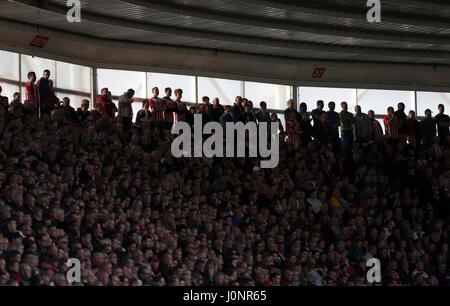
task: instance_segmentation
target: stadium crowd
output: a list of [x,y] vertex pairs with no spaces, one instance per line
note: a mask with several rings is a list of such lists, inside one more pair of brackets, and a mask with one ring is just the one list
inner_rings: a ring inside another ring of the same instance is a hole
[[[399,103],[396,111],[390,106],[384,119],[386,134],[370,109],[366,115],[358,105],[351,113],[345,101],[340,104],[342,110],[338,113],[334,102],[328,102],[328,111],[324,111],[324,101],[318,101],[316,110],[308,111],[304,102],[297,111],[291,99],[284,113],[286,125],[282,125],[276,113],[269,113],[265,101],[257,111],[250,100],[238,96],[234,105],[222,106],[218,98],[204,97],[198,107],[188,107],[182,100],[182,90],[166,88],[164,97],[160,98],[158,87],[153,89],[153,98],[144,101],[133,123],[133,89],[124,93],[115,105],[108,89],[104,88],[91,110],[88,99],[75,111],[68,98],[58,99],[53,90],[49,71],[36,83],[36,74],[30,72],[24,103],[19,92],[11,100],[0,96],[0,285],[21,286],[66,286],[67,259],[74,258],[81,260],[81,282],[72,285],[99,286],[177,286],[236,285],[251,286],[353,286],[370,285],[366,278],[366,261],[372,258],[380,259],[382,279],[377,285],[406,285],[429,286],[450,285],[449,222],[450,160],[449,118],[441,105],[435,118],[428,109],[423,120],[418,121],[413,110],[406,114],[404,104]],[[173,137],[169,132],[173,122],[185,121],[192,123],[195,113],[202,114],[203,122],[280,122],[280,163],[275,169],[260,169],[258,158],[173,158],[170,148]]]

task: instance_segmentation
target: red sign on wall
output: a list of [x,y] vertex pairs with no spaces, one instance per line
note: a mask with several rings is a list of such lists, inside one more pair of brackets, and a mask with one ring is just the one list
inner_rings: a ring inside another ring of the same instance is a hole
[[30,44],[30,46],[40,48],[44,48],[45,45],[49,39],[49,37],[42,36],[40,35],[36,35]]
[[324,68],[317,68],[313,71],[312,78],[322,78],[324,74],[326,69]]

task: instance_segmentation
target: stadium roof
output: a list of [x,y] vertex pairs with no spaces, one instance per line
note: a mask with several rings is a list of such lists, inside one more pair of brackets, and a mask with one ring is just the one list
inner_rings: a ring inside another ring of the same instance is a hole
[[[351,82],[360,82],[368,87],[393,88],[420,88],[432,90],[450,89],[450,4],[443,1],[395,0],[382,0],[381,23],[369,23],[366,19],[368,8],[365,0],[307,0],[303,1],[281,0],[82,0],[81,23],[68,23],[65,17],[68,9],[66,0],[11,0],[0,3],[0,29],[9,32],[2,43],[5,48],[25,52],[57,57],[75,62],[113,68],[149,69],[165,71],[194,72],[199,75],[231,77],[295,84],[299,83],[344,86]],[[50,38],[45,47],[40,50],[28,46],[36,33]],[[316,68],[325,68],[326,72],[321,80],[311,77]],[[18,35],[19,31],[28,35]]]

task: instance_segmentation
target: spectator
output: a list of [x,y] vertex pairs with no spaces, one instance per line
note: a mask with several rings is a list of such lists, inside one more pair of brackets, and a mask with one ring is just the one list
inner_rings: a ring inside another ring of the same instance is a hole
[[355,140],[357,143],[366,144],[373,138],[373,124],[369,117],[365,114],[361,112],[361,108],[358,104],[356,107],[355,105]]
[[342,110],[339,115],[340,115],[341,123],[340,127],[341,133],[341,137],[343,145],[344,151],[345,152],[347,153],[351,151],[353,147],[354,137],[354,129],[355,119],[353,115],[349,112],[348,111],[348,106],[347,102],[342,102],[341,105]]
[[393,107],[388,107],[387,111],[388,115],[384,117],[383,121],[384,121],[387,140],[389,144],[393,145],[397,145],[396,144],[398,140],[398,120],[399,120],[395,115],[395,113]]
[[210,120],[215,122],[219,122],[220,118],[224,112],[224,108],[220,103],[220,102],[219,98],[215,97],[214,99],[213,97],[213,104],[211,108],[210,109]]
[[293,99],[289,99],[287,102],[287,108],[284,112],[284,117],[285,121],[289,120],[290,117],[290,113],[295,112],[293,113],[297,113],[297,112],[295,108]]
[[36,76],[35,72],[29,72],[27,76],[28,80],[25,87],[26,99],[27,100],[33,105],[34,109],[36,109],[36,113],[40,116],[41,116],[39,112],[41,106],[40,101],[39,91],[35,83],[36,81]]
[[377,143],[382,143],[384,138],[383,131],[380,123],[376,120],[374,111],[369,109],[368,116],[371,120],[373,127],[373,140]]
[[81,107],[76,110],[76,114],[77,122],[83,122],[88,118],[89,114],[89,107],[90,103],[88,99],[83,99],[81,103]]
[[149,110],[149,102],[148,100],[144,100],[142,104],[142,109],[138,111],[135,122],[137,126],[141,127],[146,123],[148,122],[149,123],[151,118],[151,114]]
[[125,130],[127,130],[131,128],[133,115],[132,104],[134,102],[133,97],[135,93],[136,92],[132,89],[127,89],[129,90],[119,97],[119,116],[121,117],[123,126],[124,126]]
[[405,143],[408,130],[406,123],[407,119],[407,117],[404,111],[405,111],[405,104],[401,102],[399,102],[397,107],[398,107],[397,111],[395,111],[394,115],[397,119],[398,133],[398,138],[400,142]]
[[423,138],[423,143],[425,146],[429,146],[433,144],[433,139],[436,135],[436,122],[434,118],[432,118],[432,112],[430,109],[426,109],[425,112],[425,117],[426,118],[419,122],[422,130]]
[[439,104],[438,107],[439,113],[435,116],[435,120],[437,125],[438,136],[440,137],[441,145],[445,145],[447,141],[447,138],[449,135],[450,117],[444,113],[445,109],[443,104]]
[[170,131],[172,127],[174,120],[174,112],[176,111],[177,107],[177,106],[176,102],[171,99],[172,91],[171,87],[170,89],[168,86],[165,90],[166,95],[163,99],[162,97],[162,102],[165,106],[165,111],[164,109],[163,115],[165,123],[165,129],[166,129]]
[[270,114],[267,110],[267,103],[263,101],[261,101],[260,104],[260,109],[257,113],[256,111],[256,117],[258,122],[263,122],[270,123]]
[[329,133],[331,137],[333,145],[334,145],[336,151],[338,149],[339,141],[340,143],[339,136],[339,127],[341,124],[340,116],[339,115],[335,110],[335,102],[332,101],[328,103],[329,112],[328,110],[327,115],[329,119],[330,124]]

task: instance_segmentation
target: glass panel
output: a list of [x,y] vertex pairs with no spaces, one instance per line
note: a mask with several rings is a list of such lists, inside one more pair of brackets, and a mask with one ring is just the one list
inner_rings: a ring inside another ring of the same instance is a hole
[[[408,113],[409,111],[414,109],[414,92],[410,91],[377,90],[358,89],[358,103],[361,107],[363,112],[366,113],[370,110],[374,111],[376,115],[387,114],[387,108],[391,105],[396,111],[398,103],[403,102],[405,105],[405,113]],[[351,111],[355,111],[352,108]]]
[[135,97],[144,98],[146,97],[145,86],[145,72],[138,72],[119,70],[101,69],[97,70],[98,81],[98,85],[99,95],[101,89],[107,87],[111,92],[113,96],[119,96],[121,95],[130,88],[135,90]]
[[91,68],[77,65],[75,65],[63,62],[56,62],[56,79],[57,87],[67,89],[89,93],[91,89],[91,83],[90,85],[91,77],[90,69]]
[[237,96],[241,95],[241,81],[230,80],[224,79],[211,78],[199,77],[198,80],[199,100],[204,96],[209,96],[211,101],[213,98],[218,97],[221,104],[224,105],[233,105],[236,97]]
[[[2,88],[0,95],[8,98],[8,102],[11,102],[13,98],[13,96],[15,92],[19,92],[19,86],[17,81],[17,84],[12,84],[9,82],[5,82],[0,79],[0,85]],[[23,95],[22,98],[22,102],[24,98],[24,96]]]
[[19,54],[4,51],[0,51],[0,64],[1,62],[0,71],[0,78],[2,78],[12,80],[19,80]]
[[262,83],[252,82],[245,82],[245,97],[253,102],[254,107],[259,108],[259,103],[262,101],[266,101],[268,109],[274,109],[283,110],[287,108],[287,101],[292,98],[291,93],[291,86]]
[[317,100],[323,100],[325,104],[324,110],[328,111],[328,103],[332,101],[336,102],[336,111],[339,112],[341,111],[340,103],[344,101],[348,103],[349,110],[353,110],[356,104],[356,100],[355,89],[334,88],[312,87],[299,87],[299,105],[303,102],[307,103],[307,108],[308,112],[312,111],[313,109],[317,108]]
[[[195,76],[177,75],[172,74],[152,73],[147,73],[147,79],[148,97],[152,97],[152,88],[158,87],[160,93],[160,97],[163,97],[165,95],[164,90],[167,86],[168,87],[172,88],[172,93],[176,88],[181,88],[183,91],[183,96],[182,100],[186,102],[191,102],[195,103]],[[171,97],[174,99],[174,96]]]
[[433,116],[438,114],[438,104],[444,104],[446,114],[450,109],[450,93],[426,92],[417,92],[417,116],[423,117],[426,109],[430,109],[433,113]]
[[[28,72],[34,71],[36,74],[37,82],[41,78],[45,69],[49,69],[51,72],[50,78],[54,80],[56,69],[56,61],[38,57],[34,57],[26,55],[21,55],[22,59],[21,66],[22,82],[27,82],[28,78],[27,76]],[[57,87],[58,86],[57,82],[54,82],[54,86]]]

